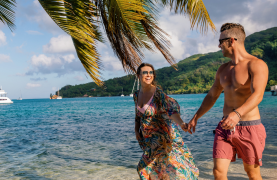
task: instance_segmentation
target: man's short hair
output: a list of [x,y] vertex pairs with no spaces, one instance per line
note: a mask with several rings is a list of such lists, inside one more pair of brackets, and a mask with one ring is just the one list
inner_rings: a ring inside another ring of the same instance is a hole
[[244,28],[241,24],[237,23],[226,23],[222,25],[220,31],[221,33],[225,31],[226,31],[226,32],[229,37],[237,38],[237,41],[243,44],[244,44],[245,39],[246,35],[244,29]]

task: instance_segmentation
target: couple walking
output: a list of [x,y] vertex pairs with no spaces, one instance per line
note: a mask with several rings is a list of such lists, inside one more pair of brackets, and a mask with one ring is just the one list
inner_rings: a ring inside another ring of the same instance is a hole
[[230,162],[235,161],[236,155],[243,160],[244,168],[249,178],[255,180],[262,179],[260,172],[260,167],[262,164],[262,153],[264,149],[266,135],[264,126],[261,123],[258,105],[262,100],[268,77],[268,68],[265,62],[247,53],[244,46],[245,35],[244,28],[239,24],[227,23],[222,26],[220,31],[219,46],[222,50],[223,56],[231,58],[230,61],[220,66],[216,74],[215,81],[211,89],[204,99],[200,107],[188,124],[183,122],[180,116],[180,107],[176,100],[167,96],[157,85],[155,81],[156,76],[154,68],[151,64],[144,63],[139,66],[137,70],[137,76],[141,83],[141,89],[133,94],[136,109],[135,128],[136,137],[143,152],[142,157],[138,165],[138,173],[141,180],[171,180],[175,179],[186,180],[191,180],[198,179],[199,173],[191,153],[183,141],[178,129],[178,125],[185,131],[191,134],[195,131],[198,119],[202,116],[213,106],[224,89],[224,98],[223,117],[216,129],[213,148],[214,167],[213,172],[216,180],[223,180],[227,179],[227,173]]

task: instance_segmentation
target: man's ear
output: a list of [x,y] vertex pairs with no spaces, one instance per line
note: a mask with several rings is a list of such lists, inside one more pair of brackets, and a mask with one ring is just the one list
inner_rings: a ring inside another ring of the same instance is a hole
[[230,42],[230,47],[233,47],[235,42],[234,38],[231,38],[229,42]]

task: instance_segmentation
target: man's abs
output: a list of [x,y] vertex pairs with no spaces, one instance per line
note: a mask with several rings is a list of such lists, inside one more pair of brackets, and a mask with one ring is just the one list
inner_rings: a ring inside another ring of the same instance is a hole
[[[251,91],[247,93],[247,91],[244,91],[244,93],[240,92],[241,93],[237,93],[233,91],[229,91],[224,90],[224,100],[223,115],[226,116],[234,110],[240,107],[244,104],[251,94]],[[256,107],[246,114],[241,117],[242,121],[248,121],[260,119],[260,115],[259,110],[257,105]]]

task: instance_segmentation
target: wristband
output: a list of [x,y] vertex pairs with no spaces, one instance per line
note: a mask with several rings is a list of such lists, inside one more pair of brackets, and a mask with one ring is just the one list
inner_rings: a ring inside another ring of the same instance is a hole
[[234,109],[233,110],[237,115],[239,117],[240,121],[242,121],[240,113],[238,112]]

